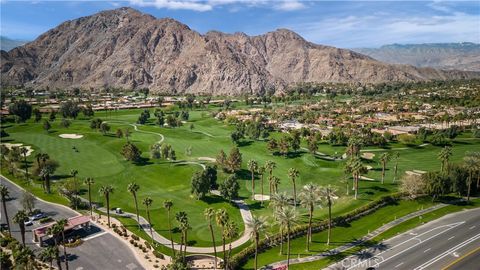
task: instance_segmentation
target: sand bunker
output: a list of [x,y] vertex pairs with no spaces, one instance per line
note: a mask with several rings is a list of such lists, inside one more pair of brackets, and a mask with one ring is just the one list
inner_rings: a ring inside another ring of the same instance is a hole
[[30,156],[34,150],[33,150],[31,146],[23,146],[23,144],[21,143],[12,144],[10,143],[2,143],[2,145],[4,145],[9,149],[11,150],[13,147],[17,147],[26,148],[27,150],[26,156]]
[[79,139],[83,137],[83,135],[75,134],[60,134],[59,137],[69,139]]
[[262,194],[255,194],[254,200],[255,199],[257,201],[266,201],[270,200],[270,196],[269,195],[265,195],[265,193],[262,197]]
[[216,162],[216,159],[215,158],[207,157],[198,157],[198,160],[208,161],[212,162]]
[[366,153],[362,153],[361,157],[365,159],[371,160],[371,158],[372,160],[374,156],[375,158],[375,154],[373,153],[368,152]]

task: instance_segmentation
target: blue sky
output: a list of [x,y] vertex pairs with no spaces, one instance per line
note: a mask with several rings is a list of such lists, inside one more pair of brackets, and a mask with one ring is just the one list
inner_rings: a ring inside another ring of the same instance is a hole
[[324,1],[266,0],[138,0],[112,1],[91,1],[87,0],[67,1],[38,1],[0,0],[1,16],[0,34],[10,38],[31,40],[64,21],[93,14],[102,10],[128,6],[153,15],[158,18],[169,17],[179,20],[200,33],[215,30],[231,33],[244,32],[250,35],[260,34],[280,28],[288,28],[300,34],[306,39],[315,43],[347,48],[362,47],[377,47],[385,44],[400,43],[461,42],[471,42],[480,43],[480,1],[383,1]]

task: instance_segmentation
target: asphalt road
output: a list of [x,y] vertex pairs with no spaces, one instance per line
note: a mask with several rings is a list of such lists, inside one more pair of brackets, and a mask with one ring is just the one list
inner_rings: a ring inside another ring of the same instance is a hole
[[476,269],[480,268],[480,248],[476,248],[456,260],[446,267],[443,269],[448,270],[461,270],[472,269]]
[[[70,269],[79,270],[93,269],[112,270],[122,269],[137,270],[143,269],[140,264],[125,243],[100,228],[92,225],[89,230],[80,230],[75,233],[83,235],[84,243],[77,247],[67,249]],[[9,190],[11,200],[7,201],[7,209],[12,230],[12,234],[16,239],[20,240],[21,238],[18,225],[12,222],[12,218],[18,210],[23,209],[20,201],[22,197],[23,191],[0,175],[1,184],[5,185]],[[79,214],[68,208],[36,200],[35,203],[35,208],[41,210],[50,217],[56,220],[77,216]],[[37,244],[32,241],[32,229],[41,226],[36,220],[33,225],[26,227],[26,244],[36,251],[41,249]],[[1,206],[1,221],[5,224],[3,209]]]
[[[450,214],[439,219],[418,227],[407,232],[387,240],[374,247],[365,250],[353,256],[348,257],[340,262],[330,266],[326,269],[346,269],[350,270],[357,269],[366,269],[370,267],[374,269],[411,269],[415,270],[432,269],[442,269],[446,267],[456,260],[475,249],[480,247],[480,209],[474,209]],[[468,257],[468,263],[477,267],[474,268],[457,268],[460,269],[479,269],[480,261],[480,256]]]

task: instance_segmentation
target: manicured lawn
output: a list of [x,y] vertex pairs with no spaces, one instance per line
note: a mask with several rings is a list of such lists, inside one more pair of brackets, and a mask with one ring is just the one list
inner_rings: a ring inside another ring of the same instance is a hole
[[[132,133],[130,140],[142,150],[145,158],[149,158],[149,147],[160,139],[160,135],[137,132],[127,123],[134,123],[142,110],[125,110],[110,113],[97,112],[95,117],[110,121],[120,121],[126,123],[111,123],[110,134],[104,135],[89,128],[90,119],[76,119],[68,129],[59,127],[60,119],[54,121],[51,132],[47,133],[42,128],[42,122],[36,123],[30,121],[24,124],[11,124],[3,125],[11,136],[2,138],[2,142],[21,142],[33,146],[35,153],[45,152],[61,164],[54,176],[54,186],[59,184],[68,177],[71,169],[77,169],[79,178],[91,177],[95,179],[93,198],[95,202],[104,202],[97,190],[102,185],[110,184],[116,189],[111,197],[111,207],[120,207],[126,211],[134,212],[133,198],[127,191],[128,182],[137,182],[141,187],[138,195],[140,200],[148,196],[153,198],[151,217],[156,230],[167,235],[167,223],[166,212],[163,208],[163,200],[170,199],[175,203],[172,212],[187,211],[192,229],[189,233],[190,244],[198,246],[211,246],[203,211],[205,207],[224,208],[243,231],[243,225],[238,208],[218,197],[209,196],[203,201],[196,200],[190,196],[190,180],[193,173],[202,169],[197,165],[176,165],[164,160],[149,160],[146,164],[136,165],[126,161],[120,154],[121,147],[126,143],[126,138],[116,138],[114,134],[117,128],[129,128]],[[383,186],[378,182],[381,173],[377,158],[382,152],[375,152],[374,160],[365,162],[374,168],[366,176],[378,181],[360,181],[360,200],[354,201],[351,196],[346,196],[346,183],[342,182],[344,161],[328,161],[302,151],[289,158],[274,156],[267,151],[265,141],[247,141],[239,147],[243,157],[242,170],[239,174],[240,194],[247,201],[255,215],[271,216],[271,209],[249,199],[251,193],[250,175],[246,168],[246,164],[249,159],[256,159],[261,166],[268,160],[274,160],[277,164],[274,174],[282,180],[278,190],[292,194],[293,185],[287,176],[288,168],[297,168],[301,173],[296,185],[299,191],[304,184],[311,182],[321,185],[329,184],[337,188],[337,193],[340,197],[335,203],[333,210],[335,215],[347,212],[368,202],[397,190],[397,185],[393,182],[393,161],[389,163],[386,175],[386,182]],[[202,157],[215,158],[221,149],[228,153],[233,146],[229,134],[234,128],[212,118],[209,111],[191,111],[188,123],[176,129],[160,127],[153,124],[153,116],[147,125],[139,126],[139,130],[160,133],[165,136],[165,143],[171,144],[175,150],[178,160],[197,161]],[[438,170],[440,165],[437,155],[441,148],[429,145],[424,147],[411,148],[400,150],[399,175],[408,170]],[[460,138],[454,142],[452,161],[459,161],[465,152],[480,147],[480,140],[468,138]],[[344,147],[334,147],[323,143],[319,145],[319,152],[341,155],[344,151]],[[64,139],[57,136],[63,133],[75,133],[85,135],[80,139]],[[325,217],[326,209],[315,211],[315,219],[319,220]],[[221,182],[228,176],[219,169],[218,182]],[[299,208],[301,217],[300,222],[306,221],[306,211]],[[261,192],[260,178],[256,177],[256,193]],[[268,181],[265,175],[264,193],[268,194]],[[191,156],[187,156],[185,150],[189,147],[193,148]],[[180,241],[180,232],[174,232],[175,241]],[[216,240],[220,244],[220,231],[216,229]],[[145,216],[145,208],[140,204],[141,214]],[[272,137],[280,137],[281,133],[271,133]],[[406,147],[396,144],[391,147]],[[85,186],[82,196],[86,197]],[[189,129],[192,122],[195,128]],[[52,197],[53,201],[62,199]],[[33,163],[33,156],[28,160]],[[37,189],[36,194],[43,192]]]

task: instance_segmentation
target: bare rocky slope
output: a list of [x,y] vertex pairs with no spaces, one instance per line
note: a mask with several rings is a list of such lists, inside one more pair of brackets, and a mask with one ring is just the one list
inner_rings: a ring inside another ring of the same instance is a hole
[[439,43],[417,44],[398,44],[386,45],[379,48],[366,48],[352,49],[355,51],[369,56],[380,61],[396,64],[407,64],[419,67],[429,67],[453,70],[451,69],[474,71],[480,71],[480,44],[466,42],[462,43]]
[[282,29],[257,36],[248,36],[242,33],[228,34],[213,31],[202,35],[174,19],[158,19],[129,8],[120,8],[65,22],[43,34],[33,41],[8,52],[1,51],[1,78],[3,86],[22,84],[35,87],[66,88],[79,87],[85,89],[109,87],[124,88],[149,88],[152,92],[234,94],[262,92],[271,87],[281,90],[287,86],[299,82],[345,82],[376,83],[390,81],[417,81],[435,79],[453,79],[476,77],[479,73],[455,71],[443,71],[430,68],[417,68],[412,66],[386,64],[361,54],[348,50],[313,44],[292,31]]

